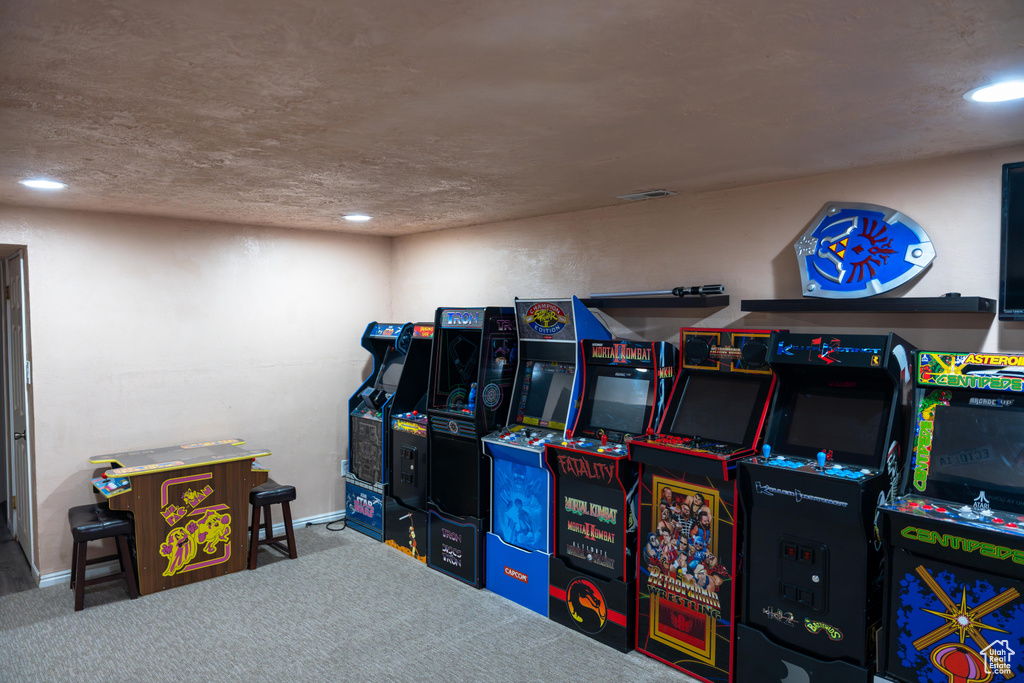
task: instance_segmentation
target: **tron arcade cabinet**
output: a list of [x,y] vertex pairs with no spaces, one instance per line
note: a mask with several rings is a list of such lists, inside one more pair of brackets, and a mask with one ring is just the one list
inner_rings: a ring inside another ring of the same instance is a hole
[[482,453],[480,438],[505,423],[511,399],[517,341],[516,325],[512,308],[485,307],[464,309],[440,308],[435,314],[435,338],[430,369],[427,436],[430,456],[428,471],[428,565],[450,576],[478,588],[483,586],[485,578],[483,566],[483,535],[489,527],[490,503],[490,479],[489,462]]
[[543,615],[548,616],[548,579],[552,526],[552,477],[544,462],[545,444],[564,440],[566,427],[574,419],[579,401],[579,384],[576,369],[583,366],[578,338],[607,339],[611,336],[602,324],[575,296],[571,299],[515,300],[519,342],[518,365],[507,426],[483,438],[484,452],[491,456],[492,506],[491,527],[486,536],[486,584],[488,589]]
[[402,374],[412,331],[411,324],[386,324],[371,322],[362,336],[362,346],[370,352],[373,360],[373,370],[349,401],[349,466],[346,481],[346,517],[348,527],[383,542],[384,520],[384,497],[388,481],[385,455],[388,451],[391,402]]
[[881,621],[882,552],[874,531],[875,505],[896,496],[903,468],[904,408],[910,388],[910,355],[914,349],[896,335],[852,335],[773,333],[767,359],[779,379],[762,454],[741,461],[739,489],[745,521],[742,622],[737,627],[736,680],[773,683],[784,679],[826,683],[870,682],[875,666],[875,636]]
[[426,564],[427,544],[427,524],[426,497],[428,458],[426,396],[434,328],[431,323],[418,323],[413,326],[404,371],[391,404],[391,442],[388,461],[390,495],[385,496],[384,514],[385,518],[385,543]]
[[733,681],[733,630],[738,613],[737,574],[739,566],[739,513],[736,486],[738,459],[757,452],[776,381],[766,359],[771,330],[743,330],[684,328],[680,330],[681,369],[656,431],[629,441],[630,459],[641,464],[638,576],[637,649],[704,681]]
[[1024,367],[1024,354],[996,354],[920,351],[916,354],[916,415],[911,462],[903,497],[881,506],[879,521],[887,555],[885,645],[881,657],[885,676],[906,683],[1024,680]]
[[554,477],[554,532],[549,574],[549,618],[626,653],[635,645],[636,584],[637,468],[627,457],[626,438],[645,433],[663,411],[676,370],[676,347],[666,342],[583,340],[581,344],[584,365],[580,407],[566,440],[546,444],[545,460]]

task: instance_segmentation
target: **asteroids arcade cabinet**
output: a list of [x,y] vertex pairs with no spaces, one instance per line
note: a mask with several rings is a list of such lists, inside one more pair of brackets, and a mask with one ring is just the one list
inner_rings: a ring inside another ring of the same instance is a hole
[[737,627],[736,680],[770,683],[785,679],[825,683],[870,682],[875,665],[875,636],[882,619],[882,551],[874,530],[876,504],[896,497],[905,459],[901,446],[910,386],[910,345],[895,335],[846,335],[776,333],[771,336],[768,359],[779,380],[765,439],[764,453],[741,461],[739,489],[745,520],[742,622]]
[[995,354],[919,351],[916,355],[916,422],[909,474],[903,488],[906,495],[881,507],[879,521],[888,558],[886,588],[886,647],[881,654],[885,676],[906,683],[1024,680],[1024,367],[1024,354]]
[[575,296],[571,299],[515,300],[519,340],[518,365],[507,426],[483,438],[484,452],[491,456],[492,506],[491,527],[486,536],[486,584],[488,589],[543,615],[548,616],[548,584],[549,562],[552,550],[552,477],[543,460],[546,443],[564,440],[567,426],[575,417],[579,403],[579,384],[576,369],[583,366],[578,338],[609,339],[611,334]]
[[485,578],[483,564],[483,535],[489,527],[490,503],[490,477],[489,462],[482,453],[481,438],[505,423],[511,399],[517,341],[516,325],[512,308],[487,307],[463,309],[443,308],[437,310],[435,318],[435,338],[430,369],[430,397],[428,407],[428,435],[430,458],[428,473],[428,565],[450,576],[478,588],[483,586]]
[[385,544],[397,549],[417,560],[426,563],[427,543],[427,522],[426,499],[428,458],[426,397],[434,328],[432,323],[418,323],[413,325],[404,370],[391,404],[389,467],[390,494],[385,496],[384,511],[385,522],[384,533]]
[[739,459],[757,452],[776,382],[766,358],[771,330],[743,330],[684,328],[679,331],[682,366],[656,433],[634,438],[629,443],[630,458],[641,466],[638,586],[637,649],[705,681],[733,681],[733,630],[738,613],[737,574],[739,563],[739,514],[736,484]]
[[566,440],[547,444],[545,460],[554,477],[554,548],[549,571],[549,618],[626,653],[635,646],[636,586],[637,468],[628,458],[626,443],[629,436],[644,434],[663,411],[676,371],[676,347],[666,342],[583,340],[581,344],[583,359],[582,403]]
[[412,330],[411,324],[387,324],[372,322],[367,327],[362,338],[362,346],[370,352],[373,360],[373,370],[349,401],[349,469],[346,479],[346,517],[348,527],[383,542],[384,520],[384,496],[388,481],[385,455],[388,451],[391,402],[402,374]]

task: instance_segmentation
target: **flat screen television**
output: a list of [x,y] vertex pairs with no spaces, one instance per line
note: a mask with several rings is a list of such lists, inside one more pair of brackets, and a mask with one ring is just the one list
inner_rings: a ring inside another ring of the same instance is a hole
[[999,304],[999,320],[1024,321],[1024,162],[1003,165],[1002,190],[1001,249]]
[[584,428],[573,436],[586,435],[595,436],[599,432],[604,432],[613,441],[622,441],[625,434],[636,435],[646,431],[652,407],[655,384],[654,373],[652,369],[617,366],[590,366],[587,371],[581,415],[577,423]]
[[781,391],[777,404],[783,411],[772,450],[780,454],[814,459],[819,451],[832,450],[832,462],[861,467],[879,468],[887,447],[886,440],[893,398],[893,388],[886,384],[852,380],[814,381],[802,381]]
[[661,428],[661,433],[681,437],[698,437],[705,441],[718,442],[733,445],[746,445],[752,442],[763,417],[773,377],[693,371],[684,378],[680,396],[674,397],[666,414],[667,418]]
[[561,430],[565,429],[575,377],[575,365],[571,363],[534,361],[524,362],[522,382],[522,396],[516,421],[518,423]]
[[[986,502],[993,509],[1024,514],[1024,408],[1015,405],[1018,399],[1003,402],[993,399],[992,395],[980,396],[959,394],[956,402],[948,406],[940,405],[935,408],[926,495],[969,505]],[[972,397],[975,401],[986,401],[992,404],[970,405]],[[982,491],[986,501],[978,500]]]

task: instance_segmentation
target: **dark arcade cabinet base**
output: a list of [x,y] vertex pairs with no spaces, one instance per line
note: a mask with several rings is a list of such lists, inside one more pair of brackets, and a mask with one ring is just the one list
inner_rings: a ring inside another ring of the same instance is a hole
[[636,583],[602,579],[570,568],[558,557],[552,556],[550,562],[549,619],[590,637],[621,652],[629,652],[635,649],[636,621]]
[[476,588],[484,588],[483,535],[487,520],[471,517],[460,517],[443,513],[430,504],[428,514],[428,565],[433,568],[453,578]]
[[386,496],[384,507],[385,526],[384,539],[385,544],[407,555],[413,559],[426,564],[427,560],[428,532],[428,521],[426,512],[419,509],[406,507],[390,496]]
[[[776,644],[760,631],[743,624],[736,624],[736,661],[735,668],[736,680],[745,683],[793,683],[798,681],[802,683],[872,683],[874,677],[872,671],[840,660],[824,661],[794,651]],[[793,628],[804,628],[801,623]]]

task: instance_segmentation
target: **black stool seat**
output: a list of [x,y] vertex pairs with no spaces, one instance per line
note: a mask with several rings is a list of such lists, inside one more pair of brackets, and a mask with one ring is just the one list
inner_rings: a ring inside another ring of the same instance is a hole
[[[131,518],[127,513],[110,510],[107,503],[95,503],[70,508],[68,512],[69,523],[74,542],[70,586],[75,592],[75,612],[84,609],[84,587],[122,578],[126,580],[130,599],[135,599],[139,595],[134,567],[127,542],[133,530]],[[100,540],[105,538],[116,538],[117,553],[87,560],[88,542]],[[109,561],[115,559],[119,561],[121,572],[85,580],[86,565]]]
[[[269,478],[266,483],[252,488],[250,492],[250,503],[253,508],[250,530],[249,569],[257,569],[257,553],[259,545],[267,545],[285,554],[291,559],[295,559],[297,555],[295,547],[294,534],[290,509],[290,502],[296,499],[296,491],[294,486],[280,484]],[[281,504],[285,524],[284,535],[273,537],[272,530],[271,505]],[[262,510],[267,511],[264,523],[265,539],[259,539],[259,531]],[[280,542],[287,541],[287,547]]]
[[290,485],[283,485],[279,484],[272,479],[268,479],[266,483],[250,489],[250,504],[254,506],[264,506],[292,501],[296,500],[296,491],[294,486]]
[[126,513],[112,511],[104,504],[96,503],[69,508],[68,514],[69,522],[74,540],[79,543],[122,535],[130,535],[132,530],[131,522]]

